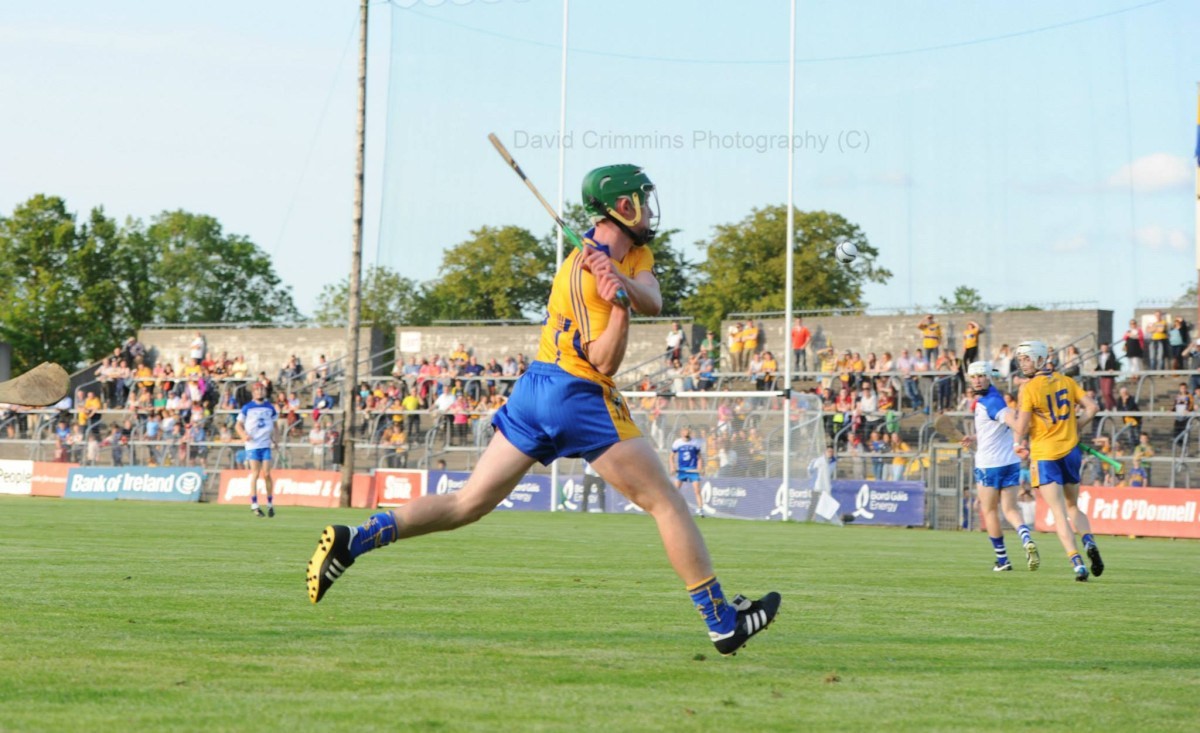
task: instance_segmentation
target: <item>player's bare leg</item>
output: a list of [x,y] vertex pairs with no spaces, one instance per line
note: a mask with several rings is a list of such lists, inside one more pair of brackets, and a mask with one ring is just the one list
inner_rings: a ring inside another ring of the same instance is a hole
[[994,551],[995,559],[994,571],[1012,571],[1012,565],[1007,555],[1003,537],[1003,531],[998,509],[1001,490],[980,484],[977,487],[978,500],[981,506],[985,529]]
[[[777,614],[781,599],[778,593],[772,592],[753,602],[739,595],[728,604],[716,579],[711,560],[702,536],[679,490],[674,487],[654,449],[644,437],[615,443],[591,463],[607,482],[654,518],[669,561],[684,583],[709,627],[711,640],[721,654],[733,655],[753,636],[767,627]],[[728,614],[730,606],[737,615]]]
[[461,491],[444,495],[426,495],[392,512],[381,512],[371,516],[365,526],[353,528],[342,525],[327,525],[308,564],[306,579],[310,601],[317,603],[333,584],[362,553],[391,543],[399,539],[454,529],[478,520],[493,510],[502,499],[508,495],[535,461],[517,449],[500,432],[496,433]]
[[1017,501],[1019,486],[1004,487],[1000,492],[1001,511],[1012,527],[1016,528],[1021,539],[1026,555],[1028,568],[1032,571],[1037,570],[1040,566],[1040,556],[1036,543],[1032,538],[1029,527],[1025,525]]
[[249,489],[251,496],[251,505],[252,513],[258,517],[264,517],[265,515],[259,506],[257,498],[258,484],[262,470],[262,462],[253,460],[248,461],[249,469]]
[[497,431],[462,489],[452,494],[424,496],[393,511],[398,529],[398,537],[402,539],[440,531],[452,530],[478,520],[492,511],[512,490],[535,462],[511,444],[501,432]]
[[1092,575],[1098,577],[1102,575],[1105,567],[1099,551],[1091,532],[1090,523],[1086,513],[1080,511],[1078,506],[1079,484],[1069,484],[1064,487],[1064,496],[1072,525],[1077,533],[1081,536],[1086,554],[1089,560]]
[[703,539],[679,491],[674,489],[656,453],[644,437],[615,443],[591,463],[607,482],[654,518],[670,562],[678,575],[689,586],[713,576],[713,568]]
[[696,504],[696,517],[704,517],[704,505],[701,486],[699,480],[691,482],[693,488]]
[[1071,524],[1063,486],[1056,483],[1040,484],[1043,498],[1048,504],[1055,522],[1055,531],[1065,552],[1071,561],[1076,580],[1085,582],[1088,578],[1088,572],[1082,561]]
[[273,501],[273,478],[271,472],[271,462],[269,459],[261,462],[261,467],[260,471],[262,476],[268,503],[267,516],[272,519],[275,515]]

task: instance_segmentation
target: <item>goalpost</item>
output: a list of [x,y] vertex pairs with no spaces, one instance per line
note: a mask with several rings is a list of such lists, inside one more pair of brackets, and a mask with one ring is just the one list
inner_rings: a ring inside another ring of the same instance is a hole
[[[656,447],[665,466],[670,466],[671,447],[687,427],[703,446],[699,484],[704,516],[766,520],[840,521],[838,512],[820,497],[830,491],[828,471],[822,471],[826,441],[820,400],[812,394],[777,391],[730,391],[660,392],[622,391],[634,420],[648,440]],[[575,477],[582,474],[581,460],[559,461],[564,478],[560,500],[566,510],[579,510],[582,491]],[[606,511],[619,513],[641,511],[611,492]],[[693,512],[698,509],[693,487],[683,486],[682,494]],[[597,509],[599,500],[593,498],[588,505]],[[825,511],[817,512],[819,503]]]

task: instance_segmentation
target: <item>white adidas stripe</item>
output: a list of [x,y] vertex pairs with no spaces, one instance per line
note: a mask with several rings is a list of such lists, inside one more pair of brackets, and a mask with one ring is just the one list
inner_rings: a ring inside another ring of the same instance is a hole
[[745,623],[748,633],[752,635],[766,626],[766,613],[763,609],[745,616]]
[[331,559],[330,565],[325,574],[325,575],[330,581],[334,581],[339,578],[346,568],[339,563],[336,559]]

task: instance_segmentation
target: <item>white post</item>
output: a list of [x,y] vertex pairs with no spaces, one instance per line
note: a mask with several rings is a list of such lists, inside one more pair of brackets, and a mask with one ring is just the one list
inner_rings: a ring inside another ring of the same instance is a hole
[[[560,105],[558,148],[558,188],[557,211],[560,217],[564,215],[565,177],[565,130],[567,87],[568,37],[569,25],[569,0],[563,0],[563,20],[561,42]],[[557,511],[559,507],[559,485],[558,460],[551,465],[551,511]],[[557,227],[556,270],[563,264],[564,234],[561,227]]]
[[792,369],[791,338],[790,331],[793,317],[794,215],[794,147],[791,143],[794,133],[795,85],[795,48],[796,0],[791,0],[789,31],[789,83],[787,167],[785,287],[784,350],[784,389],[787,396],[784,403],[783,416],[783,481],[786,487],[782,517],[785,522],[790,518],[791,478],[791,407]]
[[[1200,330],[1200,83],[1197,83],[1197,139],[1195,153],[1195,161],[1196,165],[1195,174],[1195,224],[1197,283],[1197,317],[1195,328]],[[1197,332],[1193,331],[1193,337],[1200,336]]]

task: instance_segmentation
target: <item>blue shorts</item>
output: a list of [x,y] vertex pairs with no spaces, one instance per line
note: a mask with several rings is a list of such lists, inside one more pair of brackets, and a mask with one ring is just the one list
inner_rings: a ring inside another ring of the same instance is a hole
[[982,469],[974,468],[974,476],[976,483],[982,486],[999,489],[1020,486],[1021,471],[1019,462],[1005,466]]
[[590,462],[612,444],[642,435],[631,417],[626,401],[615,388],[570,374],[554,364],[535,361],[517,381],[508,400],[493,418],[492,424],[521,452],[546,465],[561,457],[581,457]]
[[260,462],[272,460],[272,453],[270,448],[256,448],[254,449],[246,449],[245,454],[246,461],[255,461]]
[[1082,459],[1082,452],[1077,445],[1063,457],[1053,460],[1041,460],[1031,463],[1031,484],[1035,487],[1051,483],[1063,485],[1080,483],[1080,471]]
[[693,470],[678,470],[676,477],[678,481],[685,481],[698,482],[700,477],[697,471]]

